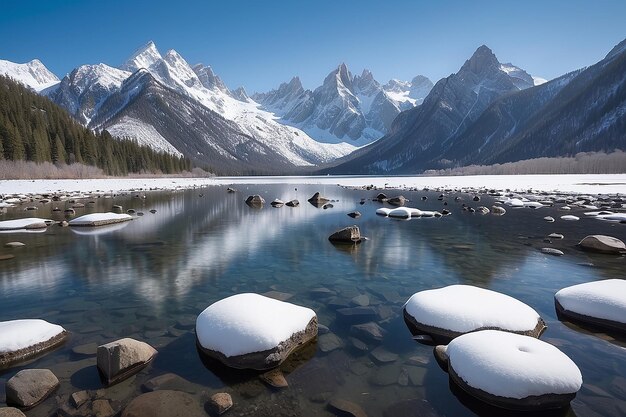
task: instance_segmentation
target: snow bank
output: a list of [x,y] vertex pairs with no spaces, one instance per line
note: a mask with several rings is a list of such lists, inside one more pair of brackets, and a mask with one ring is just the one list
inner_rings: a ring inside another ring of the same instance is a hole
[[388,216],[392,209],[386,208],[380,208],[376,210],[376,213],[377,215]]
[[0,221],[0,231],[16,230],[25,229],[41,229],[46,227],[54,223],[53,220],[38,218],[24,218],[12,220]]
[[62,334],[65,330],[61,326],[53,324],[41,319],[24,319],[20,320],[16,320],[0,322],[0,354],[2,354],[28,348],[34,345],[45,342],[53,338]]
[[219,352],[228,357],[241,355],[273,349],[296,333],[304,331],[309,323],[316,315],[313,310],[253,293],[243,293],[226,298],[216,302],[205,309],[198,317],[196,321],[196,335],[201,346],[207,349]]
[[595,217],[595,218],[607,221],[616,222],[626,222],[626,213],[614,213],[612,214],[600,214],[596,216]]
[[446,352],[449,358],[449,364],[461,380],[469,386],[496,396],[515,399],[523,399],[530,396],[540,396],[550,394],[575,394],[582,386],[582,376],[576,364],[566,355],[552,345],[531,337],[493,330],[485,330],[460,336],[448,344]]
[[400,207],[391,210],[388,214],[389,217],[398,218],[402,218],[407,219],[413,217],[419,217],[423,214],[419,209],[406,207]]
[[453,337],[465,333],[487,328],[495,328],[507,331],[531,334],[538,337],[544,328],[543,321],[535,310],[515,298],[497,292],[468,285],[453,285],[442,288],[422,291],[411,296],[404,306],[405,316],[409,315],[409,321],[416,326],[418,330],[424,331],[428,334],[432,332],[437,336]]
[[69,226],[90,226],[94,227],[107,225],[129,221],[133,219],[133,217],[127,214],[120,214],[109,212],[105,213],[95,213],[84,215],[69,221]]
[[620,279],[609,279],[605,280],[585,283],[572,286],[562,289],[555,294],[555,299],[562,308],[565,314],[572,312],[576,314],[599,319],[612,321],[623,325],[624,330],[626,330],[626,280]]

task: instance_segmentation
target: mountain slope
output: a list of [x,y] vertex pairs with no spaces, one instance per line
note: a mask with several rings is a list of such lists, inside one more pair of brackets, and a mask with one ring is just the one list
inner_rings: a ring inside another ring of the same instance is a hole
[[345,64],[341,64],[326,77],[322,85],[313,91],[304,90],[299,79],[295,76],[290,82],[281,84],[278,88],[267,93],[256,93],[252,98],[264,108],[280,117],[282,122],[300,128],[316,139],[331,143],[344,141],[360,146],[373,142],[388,132],[394,119],[402,109],[409,108],[420,103],[433,85],[427,78],[420,76],[414,78],[414,83],[410,83],[397,81],[383,87],[374,78],[370,71],[364,69],[361,75],[352,75]]
[[0,60],[0,74],[6,75],[38,92],[55,85],[60,81],[57,76],[51,73],[39,60],[35,59],[27,63],[19,64],[4,60]]
[[[457,73],[441,80],[435,85],[421,105],[402,113],[395,119],[389,134],[375,143],[357,151],[344,162],[331,171],[336,172],[369,173],[402,173],[417,172],[429,166],[441,155],[454,146],[455,137],[471,127],[490,104],[500,97],[518,92],[522,89],[531,87],[533,82],[532,77],[520,77],[520,71],[506,71],[490,49],[483,45],[464,64]],[[514,66],[508,64],[507,69]]]

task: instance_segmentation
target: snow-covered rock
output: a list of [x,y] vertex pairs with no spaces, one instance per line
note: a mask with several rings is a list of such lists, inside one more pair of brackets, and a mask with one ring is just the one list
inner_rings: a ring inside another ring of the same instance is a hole
[[496,406],[509,409],[532,411],[566,407],[582,386],[582,375],[575,363],[557,348],[547,343],[531,337],[494,330],[484,330],[463,335],[451,341],[445,350],[448,361],[448,369],[451,380],[472,396]]
[[555,295],[555,301],[557,312],[564,317],[626,333],[626,279],[609,279],[570,286],[559,291]]
[[408,219],[414,217],[420,217],[424,214],[422,211],[416,208],[403,207],[399,207],[391,210],[387,213],[389,217],[398,218]]
[[626,246],[624,242],[614,237],[602,235],[588,235],[577,244],[584,250],[595,252],[614,254],[626,254]]
[[626,222],[626,213],[612,213],[608,214],[604,212],[600,212],[596,217],[598,219],[613,222]]
[[388,216],[392,209],[381,207],[383,208],[379,208],[376,210],[376,214],[379,215],[384,216]]
[[27,63],[19,64],[4,60],[0,60],[0,74],[6,75],[38,92],[51,87],[59,83],[58,77],[48,70],[37,58]]
[[508,199],[504,201],[504,204],[511,207],[524,207],[524,201],[518,198],[508,198]]
[[12,220],[0,221],[0,231],[5,231],[25,229],[43,229],[54,223],[53,220],[38,218],[23,218]]
[[448,341],[462,334],[483,329],[495,329],[537,337],[544,331],[546,327],[544,322],[535,310],[515,298],[497,292],[468,285],[452,285],[446,287],[418,292],[411,296],[404,306],[403,310],[405,321],[411,332],[426,341],[429,337],[436,341]]
[[110,212],[105,213],[95,213],[89,214],[70,220],[69,223],[70,226],[88,226],[92,227],[101,226],[124,222],[129,221],[133,219],[133,217],[127,214],[121,214]]
[[580,218],[576,216],[572,215],[563,215],[565,216],[561,216],[560,219],[566,221],[576,221],[580,220]]
[[64,342],[67,337],[67,333],[63,327],[48,322],[40,319],[23,319],[19,320],[15,320],[0,322],[0,368],[4,368],[9,366],[14,363],[36,356]]
[[279,365],[295,350],[315,338],[317,334],[317,316],[313,310],[253,293],[245,293],[232,296],[213,303],[200,314],[196,321],[196,333],[198,344],[206,354],[219,360],[228,366],[241,369],[248,368],[261,370],[272,368]]

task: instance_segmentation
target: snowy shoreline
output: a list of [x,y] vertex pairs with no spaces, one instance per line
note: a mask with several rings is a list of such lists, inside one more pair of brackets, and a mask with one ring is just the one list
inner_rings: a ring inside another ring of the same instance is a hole
[[360,187],[372,185],[378,188],[459,188],[484,188],[516,191],[520,192],[530,190],[550,192],[561,192],[587,194],[626,194],[626,174],[585,174],[575,175],[505,175],[414,177],[406,176],[356,176],[244,177],[180,178],[165,177],[161,178],[121,178],[66,180],[0,180],[0,195],[21,194],[40,194],[60,192],[114,192],[138,190],[170,190],[219,185],[254,184],[284,184],[339,185],[349,187]]

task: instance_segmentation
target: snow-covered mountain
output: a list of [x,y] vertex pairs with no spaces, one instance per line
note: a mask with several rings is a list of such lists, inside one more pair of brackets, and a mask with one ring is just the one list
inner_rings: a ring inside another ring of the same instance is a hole
[[[367,173],[390,172],[415,172],[421,167],[435,164],[444,158],[445,154],[454,147],[458,137],[473,125],[490,104],[499,98],[534,86],[535,80],[523,70],[511,64],[501,64],[491,50],[483,44],[464,64],[457,73],[441,80],[434,86],[421,105],[405,112],[395,119],[389,134],[375,143],[356,152],[343,164],[336,168],[336,172],[360,172]],[[469,152],[475,149],[464,149]]]
[[0,60],[0,74],[7,75],[17,81],[31,88],[37,92],[40,92],[45,89],[53,86],[59,83],[58,77],[48,70],[37,58],[27,63],[19,64],[4,60]]
[[329,73],[322,85],[312,91],[304,89],[298,77],[294,77],[290,82],[281,84],[278,88],[266,93],[258,93],[252,96],[262,107],[276,114],[283,123],[300,128],[316,139],[331,143],[346,141],[360,146],[373,142],[388,132],[395,117],[403,110],[420,104],[432,86],[427,78],[418,75],[413,82],[394,81],[383,87],[373,76],[369,70],[365,70],[359,75],[352,75],[345,64],[340,64],[337,68]]

